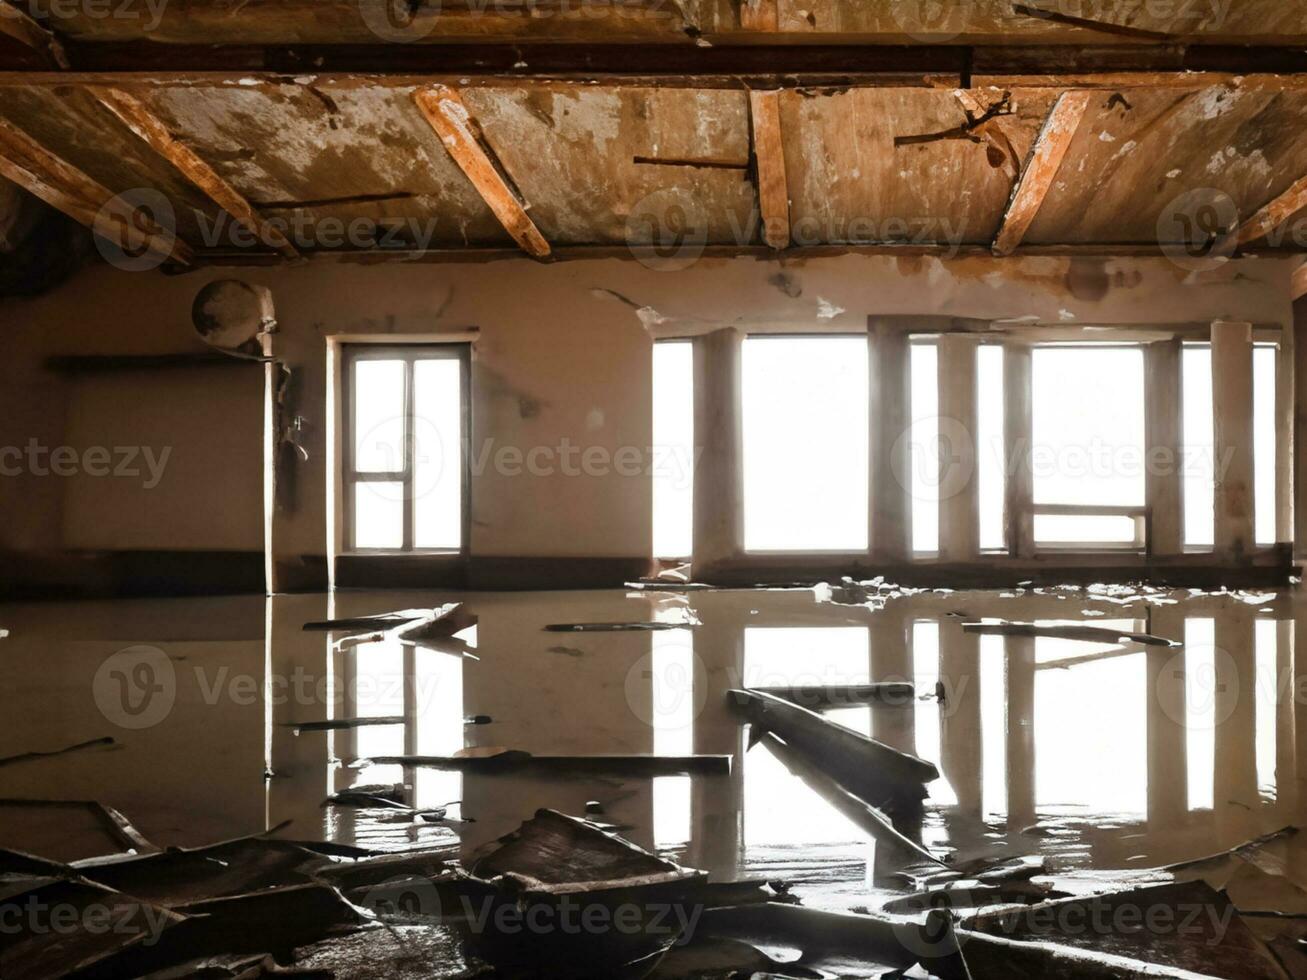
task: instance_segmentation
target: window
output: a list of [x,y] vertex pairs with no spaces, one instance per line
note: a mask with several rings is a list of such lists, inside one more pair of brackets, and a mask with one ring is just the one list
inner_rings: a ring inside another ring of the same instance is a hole
[[1086,345],[1052,345],[1036,347],[1032,353],[1032,454],[1035,541],[1039,547],[1144,547],[1145,502],[1145,429],[1143,352],[1138,346]]
[[344,480],[346,540],[351,551],[412,552],[416,551],[461,552],[465,547],[468,470],[466,456],[468,418],[467,401],[469,352],[466,345],[393,346],[349,346],[345,347],[345,417],[347,421]]
[[652,475],[653,479],[653,555],[658,558],[688,559],[692,551],[694,440],[693,369],[693,344],[688,341],[665,341],[654,344],[653,353]]
[[862,551],[868,547],[868,349],[865,335],[845,337],[749,337],[743,344],[744,539],[747,551]]

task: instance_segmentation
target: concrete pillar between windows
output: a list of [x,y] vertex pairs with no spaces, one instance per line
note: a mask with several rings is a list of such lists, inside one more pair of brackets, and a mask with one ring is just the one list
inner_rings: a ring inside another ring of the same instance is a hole
[[953,333],[940,336],[938,343],[938,390],[940,465],[939,502],[939,554],[942,561],[965,562],[979,558],[979,521],[977,427],[977,341],[974,335]]
[[702,575],[720,562],[736,557],[744,551],[743,447],[742,414],[742,335],[732,327],[699,336],[694,342],[694,429],[698,452],[693,493],[693,562],[696,575]]
[[1211,328],[1212,374],[1215,464],[1215,555],[1228,560],[1245,558],[1254,547],[1252,347],[1252,325],[1246,322],[1214,321]]

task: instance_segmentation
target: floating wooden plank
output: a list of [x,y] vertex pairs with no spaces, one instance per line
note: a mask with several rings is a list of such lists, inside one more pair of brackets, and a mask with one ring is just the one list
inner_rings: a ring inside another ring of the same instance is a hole
[[1111,628],[1069,623],[1048,623],[1014,622],[1003,620],[986,620],[965,623],[961,626],[965,632],[990,635],[1029,637],[1046,637],[1106,643],[1135,643],[1148,646],[1179,647],[1180,642],[1151,634],[1126,631]]
[[380,716],[376,717],[329,719],[304,722],[284,722],[280,726],[292,728],[295,733],[353,730],[366,727],[401,725],[405,723],[404,716]]
[[780,249],[787,247],[791,241],[788,185],[787,181],[781,125],[779,91],[754,91],[749,94],[754,156],[756,163],[759,204],[764,226],[764,239],[771,248]]
[[752,690],[780,698],[808,709],[819,711],[834,708],[867,705],[903,705],[913,702],[916,690],[911,682],[880,682],[876,683],[843,685],[796,685],[759,687]]
[[189,147],[175,138],[164,123],[133,95],[119,89],[94,86],[90,91],[98,101],[153,150],[170,163],[213,201],[266,244],[286,258],[297,259],[302,256],[280,230],[261,217],[246,198],[235,189]]
[[439,85],[414,93],[414,101],[454,161],[461,169],[504,227],[526,252],[538,259],[550,255],[550,246],[527,213],[526,205],[518,191],[490,157],[478,124],[456,90],[446,86]]
[[0,757],[0,767],[21,763],[40,758],[56,757],[88,748],[105,746],[110,747],[115,746],[115,739],[109,735],[51,750],[33,751],[5,757]]
[[[790,771],[880,845],[887,847],[904,864],[925,861],[946,866],[945,862],[931,854],[923,845],[900,832],[885,814],[847,790],[821,771],[818,762],[769,733],[763,736],[762,742]],[[883,864],[883,856],[877,865]]]
[[1294,215],[1307,206],[1307,176],[1304,176],[1282,193],[1265,205],[1255,214],[1240,226],[1236,234],[1236,245],[1240,246],[1264,238],[1279,228]]
[[496,748],[485,750],[466,750],[467,754],[448,756],[414,755],[374,756],[359,761],[357,765],[397,765],[465,772],[504,772],[530,769],[558,772],[602,773],[621,776],[638,777],[670,775],[727,774],[730,770],[731,756],[702,754],[681,756],[637,755],[587,755],[581,756],[537,755],[521,750]]
[[994,253],[1001,256],[1011,254],[1021,242],[1039,210],[1050,189],[1089,103],[1090,92],[1068,92],[1060,95],[1050,111],[1038,136],[1032,146],[1001,223],[993,248]]
[[558,632],[649,632],[693,628],[702,624],[695,618],[693,621],[678,622],[648,621],[626,622],[603,622],[556,624],[548,624],[543,627],[544,631]]
[[11,0],[0,0],[0,34],[10,37],[41,55],[53,68],[67,69],[70,65],[61,43],[53,33],[40,24]]
[[802,707],[757,691],[736,689],[728,692],[731,704],[759,733],[770,732],[810,757],[820,759],[827,775],[861,799],[875,806],[893,807],[904,802],[917,805],[926,796],[925,783],[938,778],[939,772],[933,763],[898,750],[832,722]]
[[175,233],[159,226],[152,218],[132,206],[80,170],[57,157],[9,122],[0,119],[0,174],[60,211],[131,253],[147,250],[161,257],[189,266],[193,258],[191,250]]

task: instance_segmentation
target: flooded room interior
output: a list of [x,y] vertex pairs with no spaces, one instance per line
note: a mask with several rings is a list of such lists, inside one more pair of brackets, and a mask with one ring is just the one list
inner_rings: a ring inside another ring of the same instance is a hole
[[778,978],[1304,980],[1307,958],[1307,658],[1300,681],[1296,649],[1307,628],[1307,255],[1307,0],[0,0],[0,978]]

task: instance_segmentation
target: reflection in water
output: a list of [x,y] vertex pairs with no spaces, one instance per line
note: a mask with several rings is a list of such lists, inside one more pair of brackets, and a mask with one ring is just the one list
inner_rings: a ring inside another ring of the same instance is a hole
[[[609,592],[463,596],[480,618],[473,658],[384,642],[333,651],[333,635],[302,632],[305,621],[445,602],[451,595],[351,593],[257,599],[38,604],[0,609],[5,667],[0,754],[15,754],[113,733],[121,751],[60,757],[6,769],[6,796],[104,800],[127,813],[159,843],[194,845],[292,821],[284,834],[392,846],[461,840],[465,855],[512,829],[542,806],[580,814],[590,800],[639,844],[667,849],[723,878],[756,871],[795,879],[819,902],[852,904],[873,875],[875,851],[865,837],[760,745],[744,753],[739,722],[726,706],[725,691],[743,685],[845,684],[911,678],[919,698],[907,704],[835,709],[829,719],[937,762],[944,777],[931,785],[924,830],[928,845],[976,854],[1047,852],[1072,865],[1157,864],[1203,854],[1297,820],[1297,690],[1293,621],[1303,610],[1296,592],[1255,597],[1176,595],[1171,603],[1128,601],[1075,589],[1016,594],[928,593],[896,598],[881,610],[819,602],[810,589],[656,595]],[[466,747],[496,746],[560,755],[730,753],[736,757],[730,776],[627,779],[614,776],[468,773],[360,764],[371,755],[451,755]],[[175,702],[158,724],[137,730],[118,729],[96,707],[93,678],[107,656],[132,644],[156,645],[175,664]],[[1183,650],[967,634],[960,623],[978,617],[1080,620],[1185,639]],[[447,825],[321,804],[329,793],[351,786],[394,782],[420,807],[452,806]],[[12,847],[68,859],[109,849],[31,820],[0,812],[0,840]],[[561,639],[541,629],[548,622],[646,620],[690,608],[704,621],[699,628],[652,633],[598,633]],[[295,721],[402,717],[403,723],[294,735]]]

